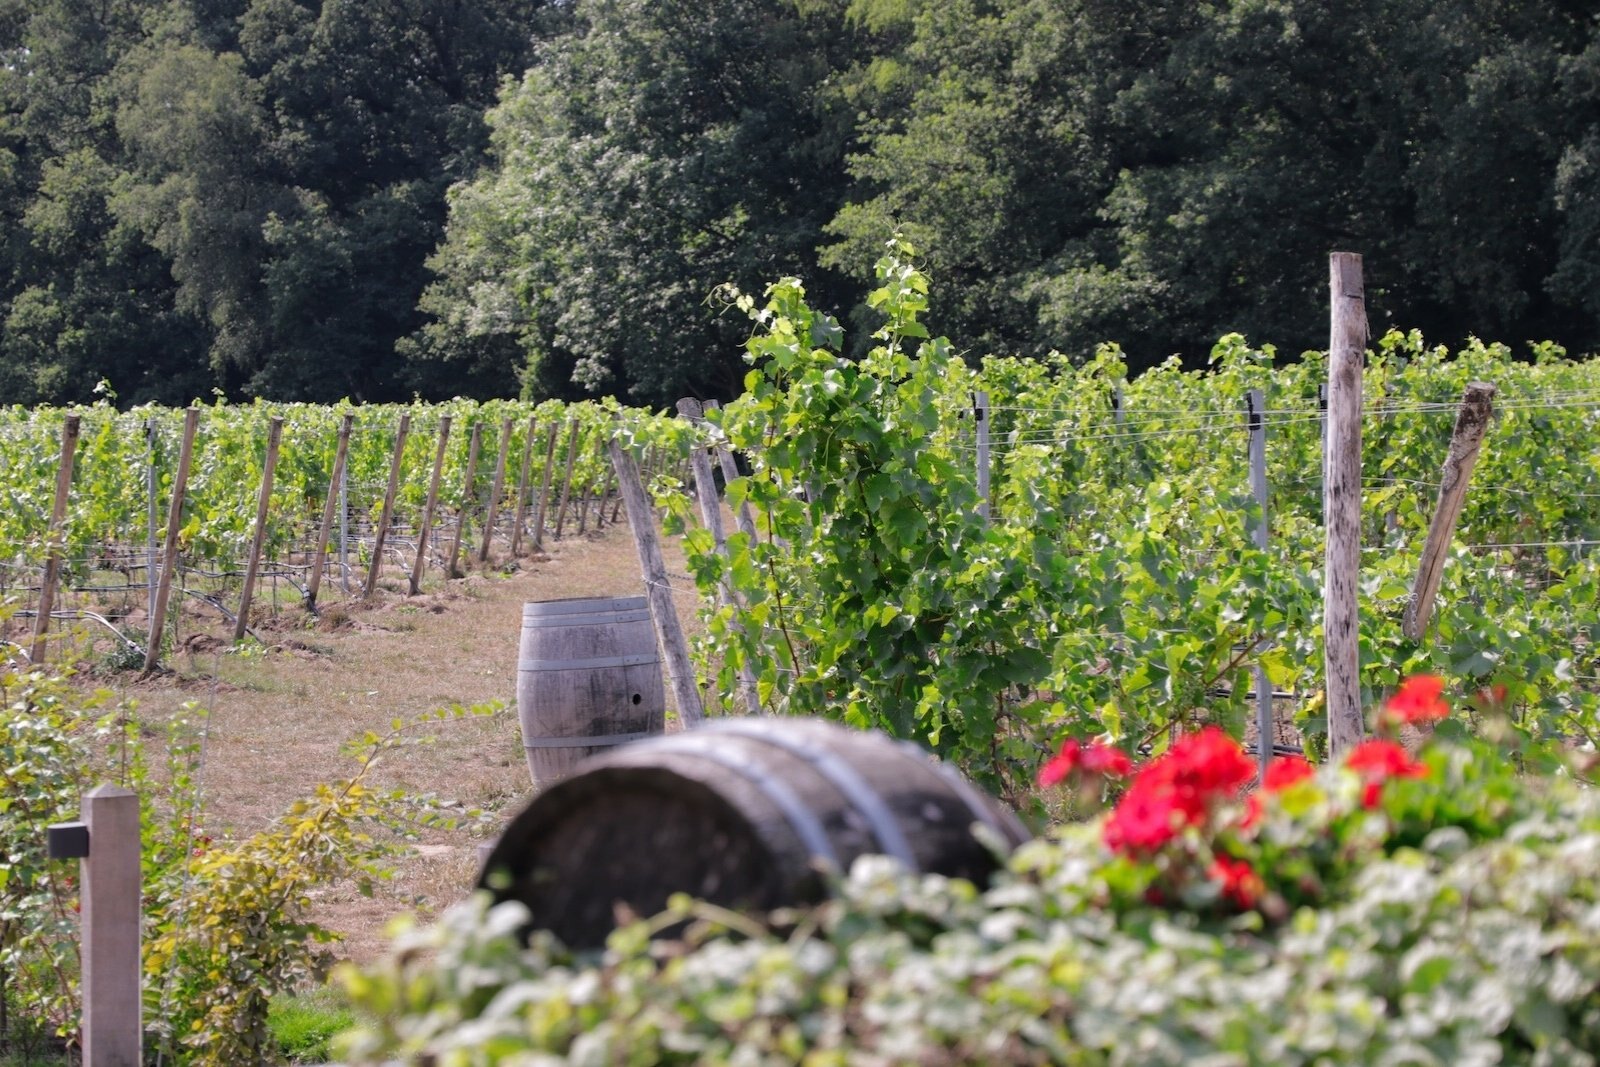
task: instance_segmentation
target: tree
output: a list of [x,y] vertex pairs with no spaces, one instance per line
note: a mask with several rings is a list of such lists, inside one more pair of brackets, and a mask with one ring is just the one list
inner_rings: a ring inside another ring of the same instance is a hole
[[707,302],[719,285],[732,281],[751,288],[785,273],[813,275],[813,292],[844,291],[835,279],[816,270],[813,248],[822,224],[838,207],[847,181],[839,165],[850,138],[850,117],[832,108],[820,88],[845,62],[850,45],[839,4],[738,0],[707,6],[676,1],[599,0],[576,4],[577,28],[542,48],[536,64],[490,115],[494,161],[479,177],[453,191],[448,236],[432,262],[440,277],[423,299],[434,319],[407,348],[414,362],[438,360],[487,381],[521,372],[532,393],[614,392],[658,404],[685,393],[726,396],[738,391],[744,327]]

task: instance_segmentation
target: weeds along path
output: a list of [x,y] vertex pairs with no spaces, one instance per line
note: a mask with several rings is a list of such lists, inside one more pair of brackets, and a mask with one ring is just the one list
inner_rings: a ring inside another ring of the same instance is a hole
[[[635,547],[625,525],[596,534],[554,542],[545,556],[525,558],[509,576],[496,572],[425,584],[421,595],[407,598],[400,578],[371,606],[329,605],[317,621],[294,609],[259,631],[266,645],[230,651],[220,619],[208,629],[190,626],[171,675],[152,683],[113,683],[112,688],[137,702],[152,745],[158,744],[159,726],[190,700],[210,710],[201,776],[208,815],[205,833],[240,836],[259,829],[319,784],[347,777],[356,764],[340,751],[347,741],[443,706],[504,701],[503,714],[431,724],[415,732],[416,741],[386,755],[376,772],[376,784],[444,798],[496,813],[500,822],[519,811],[531,790],[515,709],[517,658],[524,602],[572,597],[640,595],[644,592]],[[345,955],[364,960],[381,949],[383,926],[400,911],[441,909],[468,892],[476,875],[477,846],[490,831],[430,833],[398,864],[397,877],[368,899],[346,886],[323,893],[316,920],[346,935]],[[687,582],[677,599],[684,626],[691,627],[695,598]],[[669,568],[683,571],[677,543],[667,540]]]

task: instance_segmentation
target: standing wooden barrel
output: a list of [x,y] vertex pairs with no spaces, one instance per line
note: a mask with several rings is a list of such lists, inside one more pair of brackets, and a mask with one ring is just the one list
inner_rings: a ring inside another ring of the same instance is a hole
[[571,777],[540,794],[511,822],[486,861],[480,883],[499,900],[516,899],[529,906],[533,927],[551,930],[571,947],[595,947],[614,929],[617,904],[643,917],[662,911],[671,895],[680,891],[729,907],[759,911],[821,899],[826,889],[825,868],[843,872],[861,854],[887,854],[910,870],[985,881],[998,859],[971,831],[981,823],[1010,847],[1027,840],[1028,832],[1011,812],[914,745],[816,719],[727,719],[687,732],[639,742],[587,760]]
[[520,644],[517,701],[526,755],[536,790],[544,789],[565,777],[584,757],[663,732],[665,698],[653,624],[645,597],[614,597],[555,600],[525,604]]

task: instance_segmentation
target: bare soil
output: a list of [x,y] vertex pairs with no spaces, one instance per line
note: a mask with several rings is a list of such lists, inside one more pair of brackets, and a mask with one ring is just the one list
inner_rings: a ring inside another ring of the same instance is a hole
[[[502,701],[506,709],[492,717],[459,719],[426,727],[429,743],[407,745],[388,755],[375,772],[378,785],[446,798],[494,813],[492,825],[468,831],[430,833],[396,863],[396,876],[368,899],[346,885],[321,891],[313,919],[344,936],[341,955],[361,962],[377,956],[387,943],[384,928],[399,913],[433,914],[469,893],[477,876],[478,848],[528,801],[532,783],[523,752],[515,705],[518,650],[523,603],[571,597],[641,595],[645,590],[632,538],[625,524],[547,544],[544,554],[494,562],[490,570],[452,581],[435,574],[418,596],[406,596],[403,576],[384,577],[373,603],[328,603],[317,617],[283,605],[252,627],[263,643],[234,646],[225,619],[188,617],[169,672],[141,682],[132,671],[100,675],[95,681],[137,704],[142,722],[153,725],[193,700],[209,710],[201,776],[209,833],[214,837],[246,835],[262,828],[321,783],[340,781],[356,769],[340,747],[370,730],[384,733],[396,718],[408,720],[442,706]],[[672,581],[681,621],[692,633],[696,594],[688,580]],[[669,538],[664,544],[669,570],[682,575],[680,547]]]

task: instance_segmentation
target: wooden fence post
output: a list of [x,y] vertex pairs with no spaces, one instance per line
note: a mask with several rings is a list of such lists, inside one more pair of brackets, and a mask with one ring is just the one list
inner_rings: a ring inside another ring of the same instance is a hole
[[[727,447],[719,440],[715,447],[716,457],[724,478],[724,486],[741,477],[733,456]],[[736,515],[736,520],[740,530],[754,543],[757,537],[757,533],[753,515],[748,500],[742,500]],[[704,403],[704,410],[711,411],[720,410],[719,401],[711,400]]]
[[234,641],[242,640],[248,629],[248,620],[260,559],[265,542],[275,468],[279,453],[283,420],[281,416],[271,416],[267,446],[259,492],[254,531],[234,634]]
[[1331,320],[1329,361],[1328,418],[1324,472],[1325,558],[1324,618],[1325,648],[1325,690],[1330,756],[1335,758],[1358,743],[1365,734],[1359,672],[1359,627],[1358,590],[1361,519],[1361,432],[1363,359],[1369,332],[1365,313],[1361,255],[1336,251],[1330,255]]
[[327,547],[331,536],[333,514],[341,496],[350,435],[355,415],[347,413],[342,417],[333,469],[330,473],[330,480],[308,580],[305,602],[306,610],[314,613],[323,570],[326,564]]
[[477,556],[479,563],[486,563],[489,558],[492,539],[498,514],[500,500],[504,490],[504,481],[513,421],[508,418],[503,420],[501,426],[497,460],[488,501],[482,542]]
[[561,538],[572,485],[580,427],[578,415],[572,414],[570,421],[570,431],[568,439],[562,492],[560,499],[554,533],[557,540]]
[[190,407],[186,412],[178,465],[172,488],[161,571],[157,589],[155,610],[152,614],[144,668],[144,674],[150,673],[158,662],[160,646],[170,594],[172,574],[176,565],[182,511],[200,412],[198,408]]
[[543,551],[543,535],[547,514],[549,497],[553,473],[555,451],[561,423],[559,419],[552,419],[547,429],[546,451],[541,476],[541,483],[533,520],[534,551]]
[[510,552],[514,559],[520,556],[521,543],[524,535],[533,446],[537,425],[537,416],[530,416],[527,426],[515,504],[515,518]]
[[463,576],[458,567],[460,547],[466,536],[468,525],[468,516],[475,503],[475,474],[481,443],[482,423],[474,423],[471,433],[462,504],[457,511],[457,526],[447,570],[447,578],[457,578]]
[[120,786],[100,785],[84,796],[82,818],[88,830],[89,853],[81,862],[80,920],[82,963],[81,979],[83,1067],[138,1067],[142,1062],[142,1015],[140,941],[141,903],[140,818],[138,794]]
[[54,498],[47,534],[47,554],[36,615],[31,656],[32,663],[43,664],[45,657],[45,644],[59,578],[62,552],[62,529],[69,497],[76,449],[80,430],[80,417],[74,413],[64,417]]
[[978,499],[978,511],[986,524],[991,515],[991,469],[990,464],[989,399],[986,391],[974,391],[971,396],[976,438],[976,475]]
[[[1266,459],[1265,398],[1263,390],[1254,389],[1247,391],[1247,426],[1249,433],[1248,458],[1252,492],[1261,513],[1251,532],[1253,543],[1264,552],[1268,547],[1269,528]],[[1264,782],[1267,769],[1272,759],[1276,734],[1271,683],[1264,667],[1258,662],[1254,670],[1254,681],[1257,697],[1257,744],[1260,781]],[[1258,654],[1266,650],[1267,642],[1262,641],[1256,650]]]
[[414,596],[418,594],[426,558],[426,547],[435,512],[452,420],[452,415],[442,414],[439,419],[438,439],[435,459],[421,523],[418,532],[417,544],[409,584],[409,593]]
[[679,715],[686,727],[698,726],[703,722],[704,714],[686,639],[678,618],[655,524],[654,512],[640,478],[639,468],[631,453],[613,437],[607,443],[639,556],[651,608]]
[[405,412],[400,415],[390,473],[378,525],[376,530],[371,562],[364,589],[364,597],[371,597],[383,565],[383,551],[389,525],[392,520],[394,504],[403,465],[403,453],[410,426],[410,412]]
[[1420,641],[1425,631],[1440,581],[1446,552],[1463,505],[1468,486],[1491,416],[1495,386],[1482,382],[1471,382],[1466,387],[1453,430],[1435,511],[1421,557],[1411,599],[1404,612],[1402,626],[1404,635],[1411,640]]

